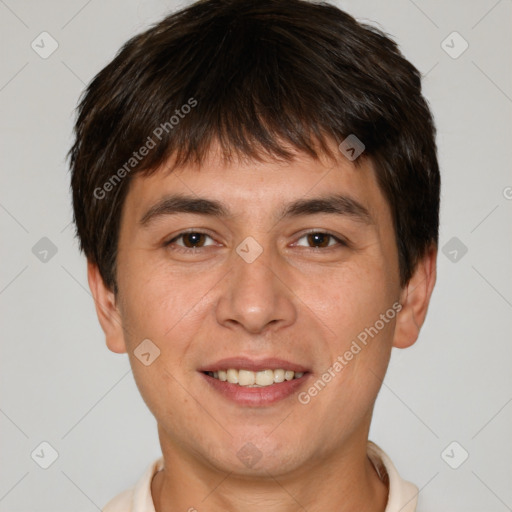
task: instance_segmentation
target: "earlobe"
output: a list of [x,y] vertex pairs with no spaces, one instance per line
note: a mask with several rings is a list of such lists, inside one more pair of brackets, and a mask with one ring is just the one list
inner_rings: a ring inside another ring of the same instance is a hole
[[113,352],[118,353],[126,353],[126,348],[121,317],[116,302],[114,294],[105,284],[98,268],[94,263],[88,261],[87,268],[89,286],[94,299],[97,314],[99,322],[105,334],[107,347]]
[[420,330],[425,320],[430,300],[436,280],[436,270],[437,246],[432,246],[418,263],[413,275],[408,283],[402,290],[400,302],[403,306],[397,318],[393,342],[393,346],[397,348],[406,348],[415,343],[419,335]]

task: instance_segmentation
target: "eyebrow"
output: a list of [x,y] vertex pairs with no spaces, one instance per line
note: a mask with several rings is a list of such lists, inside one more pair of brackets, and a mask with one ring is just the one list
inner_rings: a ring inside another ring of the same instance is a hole
[[[277,220],[305,215],[323,214],[333,214],[351,217],[355,220],[368,224],[374,224],[374,221],[368,209],[355,199],[343,194],[336,194],[308,199],[300,199],[287,204],[277,213]],[[233,214],[225,204],[215,200],[178,194],[166,196],[148,209],[140,219],[140,223],[144,228],[159,217],[181,213],[190,213],[227,219],[234,218]]]

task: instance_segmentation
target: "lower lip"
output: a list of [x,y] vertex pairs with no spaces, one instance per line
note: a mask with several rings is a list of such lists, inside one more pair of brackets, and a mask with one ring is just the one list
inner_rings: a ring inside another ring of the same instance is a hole
[[201,372],[201,374],[206,381],[212,388],[220,393],[225,397],[235,402],[240,405],[253,406],[264,406],[272,404],[289,397],[297,391],[305,382],[310,373],[305,373],[302,377],[262,387],[246,387],[220,380]]

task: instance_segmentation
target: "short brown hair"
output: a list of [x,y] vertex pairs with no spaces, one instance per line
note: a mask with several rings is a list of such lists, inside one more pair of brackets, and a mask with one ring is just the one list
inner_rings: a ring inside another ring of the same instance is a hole
[[214,141],[219,143],[227,159],[232,153],[258,159],[263,155],[286,159],[292,156],[286,145],[318,158],[318,151],[331,154],[326,141],[331,138],[338,142],[353,134],[365,144],[364,157],[370,157],[375,164],[377,180],[391,208],[398,247],[401,286],[407,284],[419,259],[438,239],[440,182],[433,117],[421,92],[421,74],[402,56],[395,42],[379,29],[357,22],[353,17],[330,4],[296,0],[201,0],[171,15],[128,41],[111,62],[90,82],[79,104],[74,143],[69,152],[75,224],[81,247],[88,259],[98,266],[105,284],[116,292],[116,255],[121,212],[132,176],[140,172],[151,173],[174,154],[177,166],[190,162],[201,163]]

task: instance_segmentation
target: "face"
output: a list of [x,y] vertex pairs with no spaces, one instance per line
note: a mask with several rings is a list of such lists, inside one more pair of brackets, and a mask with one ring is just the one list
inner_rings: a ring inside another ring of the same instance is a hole
[[[163,449],[225,472],[284,475],[338,458],[356,443],[366,443],[372,408],[388,363],[400,315],[398,302],[405,298],[399,284],[398,257],[390,209],[377,184],[371,162],[365,159],[358,168],[340,154],[338,161],[316,161],[301,153],[291,162],[240,162],[226,164],[212,152],[200,168],[191,166],[169,171],[162,168],[149,177],[135,176],[123,207],[117,265],[118,294],[115,305],[119,319],[106,329],[108,346],[115,352],[128,352],[139,391],[157,420]],[[137,358],[142,340],[152,340],[143,345],[147,366]]]

